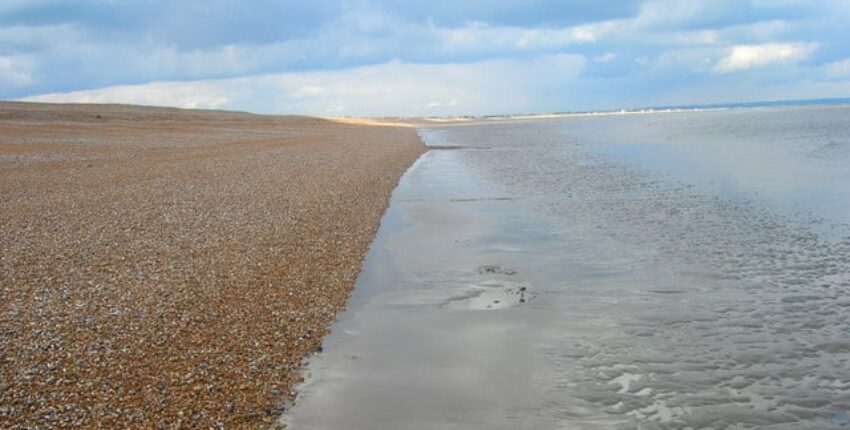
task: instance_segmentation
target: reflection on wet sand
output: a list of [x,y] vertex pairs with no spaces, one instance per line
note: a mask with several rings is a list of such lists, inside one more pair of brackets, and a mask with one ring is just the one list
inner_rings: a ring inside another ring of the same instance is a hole
[[[839,136],[848,126],[848,108],[676,114],[654,118],[638,128],[666,143],[655,160],[649,151],[632,152],[616,149],[636,126],[623,119],[551,120],[422,129],[420,133],[429,144],[490,148],[486,150],[431,151],[415,164],[396,191],[349,308],[310,367],[312,375],[289,419],[300,428],[728,428],[834,428],[850,424],[850,346],[847,290],[850,286],[850,240],[843,215],[818,208],[840,205],[850,178],[850,159],[830,158],[829,166],[808,155],[825,135]],[[796,159],[801,175],[768,184],[739,169],[768,171]],[[740,164],[739,154],[754,154],[767,142],[775,142],[774,155]],[[810,190],[824,205],[782,191],[782,186]],[[675,160],[701,168],[679,170]],[[797,206],[812,208],[810,212],[785,210]],[[731,183],[735,190],[707,185]],[[715,143],[726,150],[701,148]],[[826,170],[810,175],[815,164]]]

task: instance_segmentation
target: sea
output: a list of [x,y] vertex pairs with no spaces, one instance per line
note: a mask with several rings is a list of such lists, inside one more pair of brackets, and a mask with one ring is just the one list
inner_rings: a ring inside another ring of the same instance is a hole
[[323,351],[306,360],[304,385],[282,421],[295,429],[850,429],[850,106],[801,106],[483,121],[420,127],[419,134],[430,149],[404,175],[394,193],[348,305],[324,342]]

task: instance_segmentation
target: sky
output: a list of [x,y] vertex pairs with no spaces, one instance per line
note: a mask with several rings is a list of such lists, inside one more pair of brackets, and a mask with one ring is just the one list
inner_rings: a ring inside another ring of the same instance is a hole
[[127,103],[241,110],[264,113],[334,116],[443,116],[601,110],[653,106],[839,97],[850,97],[850,0],[201,0],[0,0],[0,98],[37,101]]

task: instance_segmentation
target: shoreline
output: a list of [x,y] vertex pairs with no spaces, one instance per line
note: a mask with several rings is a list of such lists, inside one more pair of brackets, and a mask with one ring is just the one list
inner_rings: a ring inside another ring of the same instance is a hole
[[[325,341],[322,353],[311,356],[297,403],[283,419],[297,429],[454,428],[474,429],[557,428],[721,428],[732,426],[836,427],[847,424],[846,387],[832,381],[845,380],[848,352],[845,288],[850,270],[847,210],[825,213],[822,204],[846,209],[848,146],[835,140],[848,128],[846,110],[809,109],[801,112],[772,109],[657,117],[655,123],[632,118],[431,128],[420,128],[421,137],[431,149],[406,172],[394,194],[348,306]],[[801,211],[784,214],[780,207],[795,200],[799,186],[808,191]],[[776,181],[775,171],[795,171],[791,181]],[[829,375],[824,382],[809,383],[809,375]],[[712,164],[710,169],[693,168],[697,161]]]
[[[425,134],[421,135],[430,149],[407,170],[395,191],[347,307],[324,342],[323,352],[310,356],[295,405],[280,420],[288,428],[306,429],[445,428],[515,428],[519,424],[500,415],[503,411],[523,405],[538,394],[529,384],[532,367],[526,366],[531,336],[520,328],[530,324],[525,318],[539,312],[536,297],[539,284],[533,269],[537,255],[523,250],[523,233],[534,234],[538,220],[516,206],[515,197],[505,197],[464,162],[462,154],[476,148],[439,146]],[[551,428],[551,425],[526,425],[530,428]],[[523,220],[520,228],[513,222]]]
[[332,122],[318,118],[262,116],[244,113],[110,105],[61,105],[0,102],[0,192],[3,196],[0,271],[0,326],[4,333],[0,347],[1,427],[13,429],[39,424],[65,429],[97,425],[116,428],[195,427],[255,428],[272,425],[294,393],[303,356],[318,348],[329,325],[344,306],[400,175],[426,150],[414,128]]

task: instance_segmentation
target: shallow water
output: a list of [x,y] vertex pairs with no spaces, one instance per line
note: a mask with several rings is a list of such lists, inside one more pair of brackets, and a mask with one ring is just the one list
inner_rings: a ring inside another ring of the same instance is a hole
[[659,114],[643,116],[545,120],[421,129],[427,144],[465,148],[430,151],[408,171],[395,193],[348,307],[325,344],[324,352],[313,357],[294,409],[284,419],[295,428],[503,429],[686,428],[845,428],[850,425],[850,240],[850,150],[850,108],[809,108]]

